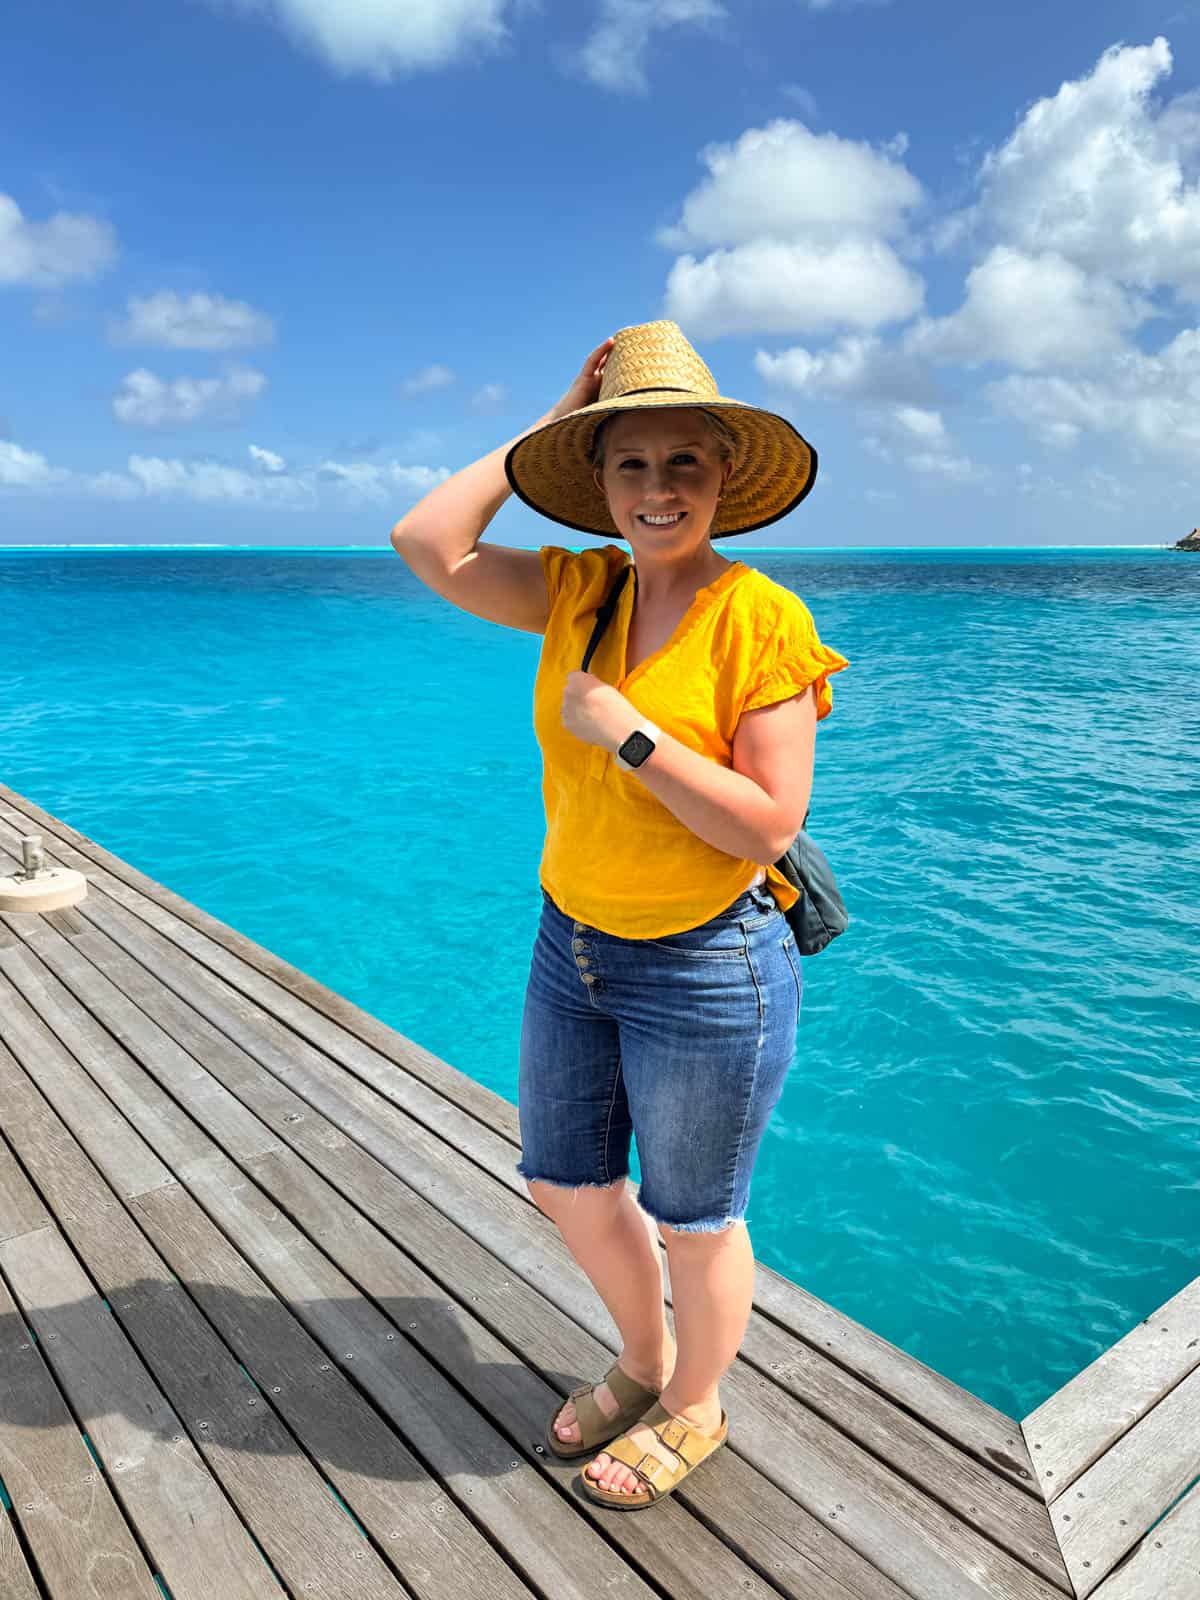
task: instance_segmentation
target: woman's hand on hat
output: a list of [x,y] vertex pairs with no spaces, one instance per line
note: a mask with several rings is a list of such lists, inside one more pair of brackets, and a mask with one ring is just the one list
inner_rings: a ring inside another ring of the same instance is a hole
[[642,719],[640,713],[618,689],[590,672],[572,671],[567,677],[564,689],[561,714],[564,727],[583,742],[616,751]]
[[585,360],[576,378],[552,411],[551,416],[556,419],[593,402],[598,398],[602,373],[615,339],[610,336],[594,349]]

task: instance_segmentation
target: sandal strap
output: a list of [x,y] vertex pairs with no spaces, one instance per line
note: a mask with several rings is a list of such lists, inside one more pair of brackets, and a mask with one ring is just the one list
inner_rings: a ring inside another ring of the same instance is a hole
[[585,1385],[571,1392],[571,1397],[575,1405],[576,1421],[580,1434],[580,1447],[589,1445],[603,1436],[607,1430],[611,1430],[613,1422],[605,1416],[593,1396],[593,1386]]
[[685,1422],[672,1416],[658,1402],[640,1420],[641,1424],[649,1427],[664,1445],[692,1467],[701,1463],[723,1440],[715,1439],[701,1430],[689,1427]]
[[572,1391],[569,1399],[574,1401],[581,1448],[605,1441],[641,1416],[655,1396],[655,1391],[645,1389],[630,1378],[615,1364],[601,1381],[607,1383],[619,1405],[617,1413],[610,1417],[600,1407],[594,1397],[594,1390],[598,1385],[584,1385]]
[[643,1452],[626,1434],[606,1446],[606,1453],[613,1459],[632,1469],[643,1481],[654,1497],[669,1493],[688,1473],[723,1443],[723,1438],[715,1439],[672,1416],[657,1402],[639,1421],[639,1425],[648,1426],[667,1448],[680,1458],[680,1465],[672,1465],[651,1452]]
[[623,1412],[637,1406],[639,1417],[653,1399],[657,1398],[658,1391],[639,1384],[621,1369],[618,1362],[613,1364],[602,1381],[607,1385]]

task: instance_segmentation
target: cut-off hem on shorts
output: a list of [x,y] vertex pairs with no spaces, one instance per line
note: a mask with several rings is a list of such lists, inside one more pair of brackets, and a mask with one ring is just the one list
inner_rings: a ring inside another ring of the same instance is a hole
[[[642,1202],[639,1189],[633,1197],[640,1210],[657,1224],[677,1232],[722,1232],[744,1220],[744,1216],[728,1217],[722,1221],[702,1219],[694,1222],[678,1223],[653,1215]],[[528,1183],[538,1183],[569,1192],[584,1188],[613,1188],[619,1183],[627,1183],[630,1177],[628,1173],[610,1183],[596,1182],[570,1182],[531,1174],[525,1170],[525,1163],[517,1163],[516,1171]]]
[[532,955],[522,1023],[519,1101],[522,1155],[514,1170],[524,1179],[563,1189],[612,1186],[628,1175],[630,1148],[635,1135],[643,1178],[637,1204],[654,1222],[681,1232],[720,1232],[745,1219],[753,1168],[762,1137],[793,1060],[802,990],[802,964],[789,926],[766,887],[751,886],[720,914],[697,928],[653,940],[624,939],[572,921],[546,893]]

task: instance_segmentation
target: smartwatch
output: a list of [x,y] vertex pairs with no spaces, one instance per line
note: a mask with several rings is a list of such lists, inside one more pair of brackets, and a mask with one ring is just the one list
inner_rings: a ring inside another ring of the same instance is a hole
[[623,771],[632,771],[642,766],[656,747],[656,739],[661,736],[661,730],[651,722],[643,721],[621,745],[615,754],[616,765]]

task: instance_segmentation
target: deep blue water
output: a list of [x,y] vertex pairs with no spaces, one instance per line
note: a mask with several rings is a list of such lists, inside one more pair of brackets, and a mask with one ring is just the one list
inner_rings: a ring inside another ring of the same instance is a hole
[[[757,1165],[748,1222],[758,1258],[1018,1418],[1200,1273],[1200,559],[1163,550],[738,551],[803,597],[825,641],[853,662],[834,682],[834,713],[820,725],[810,829],[834,862],[853,920],[847,935],[805,965],[805,998],[794,1068]],[[530,697],[540,641],[461,614],[423,588],[391,552],[0,552],[0,778],[157,878],[351,998],[513,1102],[523,987],[540,905],[537,878],[543,823]]]

